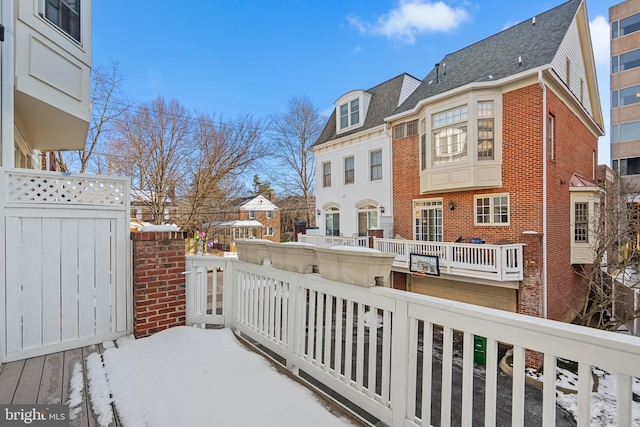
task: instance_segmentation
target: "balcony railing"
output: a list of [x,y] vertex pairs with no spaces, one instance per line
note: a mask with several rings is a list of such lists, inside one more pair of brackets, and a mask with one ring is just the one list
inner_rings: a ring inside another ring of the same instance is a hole
[[[556,425],[557,398],[554,374],[562,358],[577,364],[577,396],[575,400],[577,425],[590,425],[591,409],[599,403],[592,394],[594,372],[606,371],[617,385],[615,400],[616,425],[633,426],[633,381],[640,376],[640,338],[618,334],[380,287],[364,288],[324,279],[317,274],[301,274],[229,259],[205,256],[188,256],[187,261],[187,324],[215,324],[230,327],[279,357],[290,372],[321,384],[380,421],[393,426],[460,425],[525,425],[526,411],[541,414],[541,425]],[[533,355],[544,361],[545,383],[542,393],[525,392],[526,363]],[[511,347],[512,382],[504,384],[504,375],[498,375],[499,354],[504,354],[504,346]],[[486,339],[485,366],[474,360],[476,335]]]
[[[440,273],[451,275],[485,279],[504,282],[511,281],[522,281],[524,272],[523,251],[523,244],[496,245],[449,242],[435,242],[374,238],[374,248],[382,252],[397,254],[394,263],[395,268],[409,269],[410,254],[430,255],[438,257]],[[321,236],[298,234],[298,241],[323,247],[340,246],[353,246],[368,247],[368,237],[353,237]]]
[[298,237],[299,242],[311,244],[322,247],[344,246],[361,247],[369,247],[369,237],[365,236],[349,237],[333,236],[311,235],[299,234]]

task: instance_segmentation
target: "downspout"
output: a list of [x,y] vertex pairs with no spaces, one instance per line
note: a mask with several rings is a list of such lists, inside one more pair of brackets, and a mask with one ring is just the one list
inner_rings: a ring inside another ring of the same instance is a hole
[[14,167],[14,87],[13,83],[14,79],[14,36],[15,32],[14,27],[14,1],[2,1],[2,5],[0,11],[0,21],[4,27],[4,41],[0,43],[0,142],[1,159],[0,166],[6,169]]
[[542,262],[543,266],[542,278],[543,284],[543,318],[547,319],[547,294],[548,296],[547,283],[548,274],[547,271],[547,259],[548,255],[547,246],[547,164],[547,114],[547,89],[543,79],[542,70],[538,70],[538,75],[539,83],[542,89],[543,93],[542,122],[542,140],[543,138],[542,151],[542,196],[543,200],[542,205],[542,226],[543,238],[542,242],[543,260]]

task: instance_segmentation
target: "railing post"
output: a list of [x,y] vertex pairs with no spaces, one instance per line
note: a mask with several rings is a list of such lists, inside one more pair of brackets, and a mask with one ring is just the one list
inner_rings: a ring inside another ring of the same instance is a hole
[[409,383],[407,379],[408,375],[409,345],[409,327],[408,302],[404,301],[396,300],[393,322],[392,341],[390,397],[390,404],[392,412],[392,426],[399,426],[404,425],[407,413],[408,387]]
[[453,260],[453,247],[450,245],[446,245],[446,252],[445,250],[446,256],[447,274],[451,274],[451,267]]
[[194,294],[195,290],[194,279],[195,271],[192,260],[186,259],[185,262],[185,269],[184,273],[186,276],[185,280],[186,284],[185,291],[186,296],[185,313],[185,326],[193,326],[193,318],[195,305],[195,301]]
[[298,369],[293,362],[296,350],[299,344],[298,341],[300,334],[300,330],[303,326],[303,324],[300,313],[302,309],[299,304],[300,300],[300,287],[295,285],[293,281],[289,279],[288,300],[286,317],[287,315],[287,344],[285,348],[285,357],[286,369],[298,376]]
[[506,280],[506,267],[508,264],[506,261],[507,254],[509,249],[501,246],[493,250],[497,252],[494,257],[496,264],[496,269],[500,278],[503,280]]
[[235,319],[235,312],[234,308],[236,303],[236,296],[234,291],[235,287],[234,285],[236,280],[235,267],[236,263],[232,260],[227,260],[224,265],[223,276],[222,296],[223,302],[223,310],[222,314],[224,318],[224,327],[231,327]]

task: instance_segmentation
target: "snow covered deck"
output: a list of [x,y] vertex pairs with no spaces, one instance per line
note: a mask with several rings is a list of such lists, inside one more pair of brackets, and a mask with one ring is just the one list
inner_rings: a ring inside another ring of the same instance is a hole
[[[89,402],[86,370],[87,364],[86,358],[92,353],[101,353],[104,349],[100,346],[91,345],[84,347],[32,358],[19,360],[0,365],[0,404],[65,404],[69,403],[73,419],[68,424],[73,427],[99,426],[98,416],[94,412]],[[102,424],[111,427],[122,426],[112,408],[109,404],[102,410],[110,412],[104,415],[112,421]]]

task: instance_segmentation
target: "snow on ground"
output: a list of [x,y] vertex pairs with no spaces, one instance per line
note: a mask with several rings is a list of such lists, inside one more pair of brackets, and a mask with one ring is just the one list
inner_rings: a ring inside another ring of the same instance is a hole
[[[616,427],[618,425],[617,420],[616,404],[617,400],[617,377],[615,373],[610,373],[595,367],[591,370],[598,378],[598,386],[597,391],[591,393],[591,425]],[[568,390],[578,391],[578,375],[572,372],[558,367],[556,370],[556,385]],[[558,390],[557,395],[557,403],[571,413],[576,421],[578,416],[578,393],[564,393]],[[632,404],[632,421],[634,426],[640,426],[640,403],[634,401]],[[527,370],[527,375],[539,381],[544,381],[544,376]],[[640,390],[640,380],[633,378],[633,391],[636,395]]]
[[[123,339],[124,345],[106,349],[102,357],[104,364],[88,363],[89,377],[92,404],[94,408],[104,408],[110,405],[109,390],[121,420],[125,426],[143,426],[160,427],[212,425],[230,426],[241,425],[280,426],[354,426],[347,418],[340,418],[328,411],[326,404],[315,396],[311,391],[280,373],[263,357],[244,348],[229,329],[206,330],[189,327],[175,327],[139,340]],[[107,379],[109,389],[105,392],[100,377]],[[100,419],[100,425],[106,425],[109,421]]]
[[84,381],[82,369],[82,365],[79,361],[74,365],[70,382],[69,400],[65,403],[69,403],[70,417],[71,420],[75,419],[80,410],[80,406],[83,401],[83,397]]

